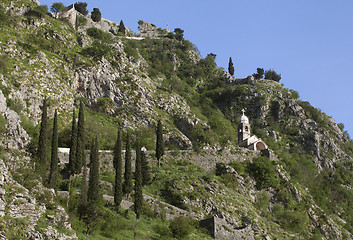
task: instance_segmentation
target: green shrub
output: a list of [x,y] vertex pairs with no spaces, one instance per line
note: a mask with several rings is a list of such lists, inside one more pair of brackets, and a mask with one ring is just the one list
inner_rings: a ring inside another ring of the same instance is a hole
[[265,73],[265,79],[272,80],[279,82],[281,79],[281,74],[276,73],[274,70],[270,69],[268,70],[266,70]]
[[52,37],[54,31],[50,30],[48,31],[40,31],[36,33],[38,34],[29,34],[26,38],[26,43],[22,45],[25,48],[34,53],[38,50],[37,48],[33,47],[34,46],[38,47],[41,51],[45,50],[56,53],[60,51],[60,50],[63,45],[64,44],[57,39]]
[[101,40],[107,41],[111,40],[112,36],[110,33],[107,33],[97,28],[93,28],[95,27],[91,28],[88,28],[86,31],[88,35],[96,39]]
[[295,99],[299,99],[299,97],[300,97],[298,92],[294,90],[290,90],[290,97]]
[[76,22],[76,26],[77,28],[85,26],[87,22],[87,18],[83,16],[79,15],[77,15]]
[[4,55],[1,55],[0,58],[0,73],[7,73],[8,67],[8,57]]
[[266,211],[269,204],[270,196],[265,192],[262,191],[258,193],[257,194],[255,202],[255,206],[262,211]]
[[244,175],[245,173],[246,168],[245,163],[240,162],[236,161],[232,161],[234,162],[230,162],[229,165],[230,166],[240,175]]
[[179,239],[180,239],[187,237],[194,229],[195,231],[195,225],[194,221],[189,218],[182,216],[180,216],[170,222],[170,228],[173,234],[173,236]]
[[236,175],[231,173],[227,173],[222,175],[223,183],[224,183],[226,187],[230,188],[237,189],[239,185],[238,180]]
[[5,214],[4,220],[3,222],[1,217],[0,219],[1,223],[0,225],[0,229],[3,233],[2,236],[4,236],[4,239],[26,239],[27,235],[26,226],[28,226],[29,222],[28,218],[13,218],[7,217]]
[[[85,139],[93,139],[97,134],[99,141],[99,145],[101,149],[113,149],[116,139],[115,133],[117,132],[117,128],[120,124],[120,120],[115,117],[106,115],[102,113],[94,111],[90,109],[86,109],[85,114]],[[86,142],[86,147],[89,148],[89,141]]]
[[0,7],[0,26],[5,26],[9,24],[10,22],[11,17],[8,11],[7,13],[4,8],[1,5]]
[[23,109],[23,107],[21,103],[16,99],[7,99],[7,106],[11,109],[18,113],[19,115]]
[[124,49],[124,50],[128,57],[133,57],[135,60],[136,62],[139,58],[137,51],[129,45],[126,45]]
[[305,212],[298,211],[293,211],[285,210],[283,206],[276,203],[273,207],[272,211],[275,217],[277,222],[286,230],[287,230],[298,233],[304,233],[306,230],[307,226],[309,222],[309,218]]
[[184,198],[182,194],[177,190],[176,190],[174,186],[174,182],[173,182],[169,180],[165,182],[164,187],[161,191],[161,196],[169,203],[177,207],[181,208],[185,210],[187,209],[187,205],[183,202]]
[[159,238],[157,239],[169,239],[173,237],[173,234],[169,226],[168,228],[168,225],[162,224],[160,223],[153,226],[153,230],[158,234],[159,234]]
[[25,16],[31,16],[39,18],[44,18],[45,16],[45,15],[49,14],[48,10],[48,6],[46,5],[39,5],[41,6],[37,6],[33,9],[28,10],[25,14]]
[[140,142],[141,146],[146,147],[146,149],[153,150],[155,150],[156,138],[156,132],[154,128],[152,127],[141,127],[137,130],[137,134],[142,137],[140,137]]
[[225,169],[226,171],[226,166],[227,166],[226,164],[222,162],[218,162],[217,164],[216,162],[216,175],[218,176],[222,176],[220,175],[224,174]]
[[91,46],[84,48],[81,52],[82,55],[90,56],[96,61],[98,61],[102,59],[102,57],[107,57],[110,53],[111,52],[111,48],[108,46],[98,41],[94,41]]
[[278,183],[274,167],[271,161],[266,157],[260,157],[253,159],[253,162],[248,164],[247,169],[248,173],[255,179],[256,183],[256,188],[259,189],[266,189],[270,187],[274,187],[278,185]]
[[5,126],[7,123],[7,121],[3,115],[0,115],[0,134],[5,132],[6,131],[6,127]]
[[308,117],[318,123],[319,127],[322,128],[328,128],[328,121],[326,116],[318,109],[312,106],[311,105],[309,102],[305,101],[299,101],[299,105],[304,109]]
[[113,108],[114,104],[112,100],[110,99],[112,98],[105,97],[101,97],[97,99],[97,103],[96,104],[97,110],[103,112],[103,113],[107,113],[107,111],[112,108]]

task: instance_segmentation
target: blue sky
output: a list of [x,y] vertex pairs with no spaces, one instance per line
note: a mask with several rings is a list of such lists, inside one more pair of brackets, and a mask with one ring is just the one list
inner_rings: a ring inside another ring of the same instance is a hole
[[[196,45],[204,58],[210,52],[217,54],[216,61],[219,66],[227,70],[229,57],[233,59],[236,77],[245,77],[255,72],[257,67],[272,69],[282,74],[282,81],[284,87],[296,90],[302,100],[308,101],[315,107],[320,109],[340,123],[344,124],[352,139],[353,132],[353,66],[353,0],[313,0],[309,1],[299,0],[295,1],[273,0],[220,0],[216,1],[204,0],[181,0],[177,1],[163,0],[156,0],[144,1],[140,0],[120,1],[102,0],[98,1],[88,0],[88,10],[98,7],[102,13],[102,17],[119,23],[122,19],[126,26],[137,33],[138,20],[146,20],[164,29],[168,23],[171,30],[178,27],[184,30],[184,37]],[[40,0],[41,4],[45,4],[50,7],[54,1],[50,0]],[[63,0],[64,5],[70,5],[76,1]]]

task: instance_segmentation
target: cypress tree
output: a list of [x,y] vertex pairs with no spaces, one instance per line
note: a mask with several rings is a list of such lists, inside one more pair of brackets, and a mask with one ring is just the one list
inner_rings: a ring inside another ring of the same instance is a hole
[[156,133],[156,155],[158,162],[158,166],[160,166],[160,159],[164,154],[164,150],[163,133],[163,129],[162,125],[161,120],[158,120],[157,128]]
[[121,136],[121,132],[119,128],[118,132],[117,141],[114,150],[114,167],[116,172],[115,177],[114,199],[114,203],[115,203],[117,210],[122,200],[122,194],[123,196],[122,189],[122,155],[121,157],[122,151]]
[[49,183],[49,187],[51,188],[55,188],[56,186],[56,178],[58,166],[58,131],[57,114],[57,110],[55,110],[53,128],[52,144],[51,155],[51,162],[50,166]]
[[83,217],[81,216],[86,214],[87,206],[87,165],[85,156],[84,155],[83,162],[82,180],[81,188],[80,201],[78,208],[80,219],[82,218]]
[[77,149],[75,159],[75,171],[76,173],[80,173],[83,165],[84,157],[85,146],[84,125],[84,108],[82,100],[80,103],[79,115],[78,117],[77,136]]
[[93,11],[91,13],[91,19],[95,22],[99,22],[101,19],[101,13],[99,9],[100,8],[93,8]]
[[143,198],[142,191],[142,181],[141,162],[141,152],[139,140],[137,137],[136,142],[136,152],[135,171],[135,186],[134,191],[135,189],[134,202],[134,211],[136,215],[136,218],[139,219],[141,214]]
[[39,138],[37,154],[38,160],[38,166],[36,166],[40,169],[45,169],[47,164],[47,101],[46,96],[43,101],[42,112],[41,121],[41,125]]
[[69,167],[68,165],[69,171],[69,175],[73,175],[75,172],[75,168],[77,145],[77,130],[76,123],[75,108],[73,111],[72,125],[71,134],[70,148],[69,159]]
[[121,19],[119,26],[118,32],[124,34],[125,34],[125,27],[123,22]]
[[125,168],[124,177],[123,192],[124,194],[129,195],[131,192],[133,187],[132,182],[132,176],[131,157],[131,152],[130,141],[129,132],[127,132],[126,139],[126,143],[125,162]]
[[92,142],[90,156],[90,170],[89,177],[88,198],[88,202],[93,203],[97,203],[99,196],[99,160],[98,145],[98,141],[97,136]]
[[149,165],[147,160],[146,153],[146,148],[143,147],[141,150],[141,162],[142,180],[142,184],[144,185],[148,185],[151,181],[151,173]]
[[234,67],[231,56],[229,59],[229,61],[228,70],[231,75],[233,76],[234,74]]

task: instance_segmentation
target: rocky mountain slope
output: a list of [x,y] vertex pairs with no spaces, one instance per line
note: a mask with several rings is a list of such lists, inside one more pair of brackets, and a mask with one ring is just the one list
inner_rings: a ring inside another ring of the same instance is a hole
[[[77,26],[74,17],[84,17],[72,9],[55,18],[43,10],[37,1],[19,0],[0,2],[0,132],[1,136],[0,163],[0,238],[61,239],[84,238],[89,226],[77,217],[77,208],[82,176],[74,176],[72,189],[68,189],[68,179],[60,178],[56,191],[43,186],[46,176],[38,176],[33,171],[35,162],[33,156],[37,145],[42,102],[45,96],[49,99],[49,115],[51,119],[56,108],[59,113],[59,143],[61,147],[69,147],[72,111],[80,101],[84,102],[86,118],[86,139],[98,135],[101,149],[112,149],[115,142],[115,133],[119,125],[143,136],[142,143],[150,150],[154,150],[156,122],[161,119],[164,126],[164,140],[169,151],[166,155],[161,166],[157,168],[153,153],[148,158],[152,167],[153,182],[143,188],[147,204],[138,231],[133,213],[128,207],[124,213],[114,214],[108,200],[112,195],[113,173],[111,166],[111,156],[101,155],[101,192],[105,197],[102,201],[101,216],[90,234],[92,238],[130,239],[135,234],[141,238],[156,239],[170,239],[181,238],[172,226],[184,226],[178,215],[190,216],[186,225],[197,226],[189,230],[186,239],[206,239],[211,237],[222,239],[352,239],[353,227],[353,177],[352,170],[353,144],[343,126],[307,102],[301,101],[297,92],[283,88],[280,83],[270,80],[236,79],[216,66],[213,53],[202,59],[196,47],[182,36],[141,21],[140,36],[128,31],[124,34],[116,34],[119,25],[106,20],[96,24],[88,17],[86,25]],[[270,148],[274,160],[262,157],[258,153],[237,147],[237,125],[243,108],[251,122],[252,132],[264,140]],[[120,225],[119,229],[109,223]]]

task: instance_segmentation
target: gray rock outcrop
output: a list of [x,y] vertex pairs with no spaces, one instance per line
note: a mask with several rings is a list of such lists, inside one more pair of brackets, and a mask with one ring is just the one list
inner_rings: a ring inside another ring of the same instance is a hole
[[162,37],[169,33],[170,32],[169,29],[164,29],[158,28],[154,25],[146,21],[140,20],[139,23],[139,31],[138,36],[143,37],[149,37],[154,38]]
[[6,99],[1,90],[0,91],[0,114],[2,114],[5,118],[7,122],[5,126],[7,131],[4,135],[5,135],[2,139],[1,144],[7,148],[22,149],[24,149],[27,143],[29,142],[30,138],[26,131],[25,131],[21,125],[22,120],[20,116],[14,111],[8,108],[6,103]]

